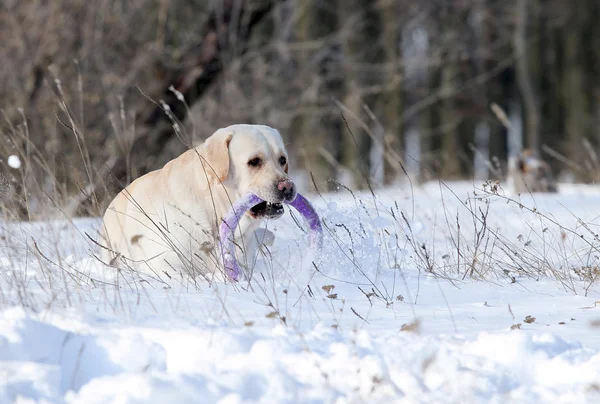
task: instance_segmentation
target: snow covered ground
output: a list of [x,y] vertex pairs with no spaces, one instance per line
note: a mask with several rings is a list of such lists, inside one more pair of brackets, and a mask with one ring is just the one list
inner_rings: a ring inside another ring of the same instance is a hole
[[99,221],[87,219],[2,225],[0,260],[0,402],[134,403],[343,402],[471,403],[488,402],[600,402],[600,299],[595,281],[599,276],[600,242],[598,238],[600,188],[564,185],[559,195],[505,195],[503,190],[482,193],[480,184],[434,182],[412,190],[408,185],[379,192],[375,201],[369,193],[354,195],[341,188],[338,193],[310,196],[325,225],[325,247],[313,266],[305,234],[290,214],[268,226],[276,235],[275,243],[257,258],[252,284],[195,284],[174,280],[168,284],[103,267],[93,256],[97,248],[86,235],[94,236]]

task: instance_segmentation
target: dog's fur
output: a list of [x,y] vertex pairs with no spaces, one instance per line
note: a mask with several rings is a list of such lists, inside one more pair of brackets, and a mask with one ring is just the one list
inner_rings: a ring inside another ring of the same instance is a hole
[[526,149],[516,156],[509,159],[508,168],[509,178],[513,184],[513,187],[516,193],[539,192],[557,192],[557,186],[556,181],[548,164],[533,154],[530,150]]
[[[233,125],[218,130],[201,145],[187,151],[158,170],[149,173],[137,179],[119,194],[112,202],[104,215],[102,231],[105,247],[103,255],[104,262],[114,265],[129,265],[161,276],[166,273],[170,276],[175,272],[195,276],[214,272],[219,265],[217,241],[218,227],[234,202],[247,193],[252,192],[269,203],[245,214],[236,231],[236,244],[242,248],[256,248],[255,232],[264,218],[279,218],[283,213],[282,201],[295,199],[296,190],[288,175],[287,152],[279,132],[271,127],[259,125]],[[260,164],[254,166],[256,159],[260,159]]]

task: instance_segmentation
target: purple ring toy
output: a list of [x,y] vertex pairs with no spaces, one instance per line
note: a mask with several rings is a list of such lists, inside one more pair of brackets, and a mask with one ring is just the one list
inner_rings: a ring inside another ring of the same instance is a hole
[[[234,232],[245,212],[264,200],[259,197],[250,193],[233,203],[232,207],[227,216],[223,218],[219,231],[220,238],[221,256],[227,277],[231,281],[237,281],[241,272],[241,269],[235,257]],[[323,240],[323,235],[322,226],[319,217],[314,208],[306,198],[299,194],[296,197],[292,202],[284,202],[293,207],[303,216],[309,227],[309,243],[311,248],[321,249]]]

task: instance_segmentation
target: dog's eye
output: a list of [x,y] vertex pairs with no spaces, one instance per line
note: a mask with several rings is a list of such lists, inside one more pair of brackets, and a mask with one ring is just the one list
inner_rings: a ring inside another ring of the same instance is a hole
[[280,165],[284,166],[287,162],[287,161],[285,156],[281,156],[279,160]]
[[261,159],[257,157],[248,161],[248,165],[252,166],[253,167],[257,167],[261,165]]

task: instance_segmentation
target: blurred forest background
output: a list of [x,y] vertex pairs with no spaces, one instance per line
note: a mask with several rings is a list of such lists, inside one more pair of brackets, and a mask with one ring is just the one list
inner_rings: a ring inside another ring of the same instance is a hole
[[[192,145],[198,145],[217,128],[235,123],[264,123],[279,129],[289,147],[294,177],[307,188],[313,187],[310,172],[320,190],[335,189],[338,181],[353,189],[403,183],[409,177],[415,184],[432,178],[455,179],[504,179],[507,159],[526,147],[551,164],[559,179],[593,182],[600,176],[600,33],[600,0],[37,0],[2,0],[0,8],[0,131],[0,172],[3,203],[17,216],[33,218],[46,199],[68,214],[99,214],[116,191],[136,177],[163,164]],[[24,164],[17,170],[6,163],[8,155],[18,155]]]

